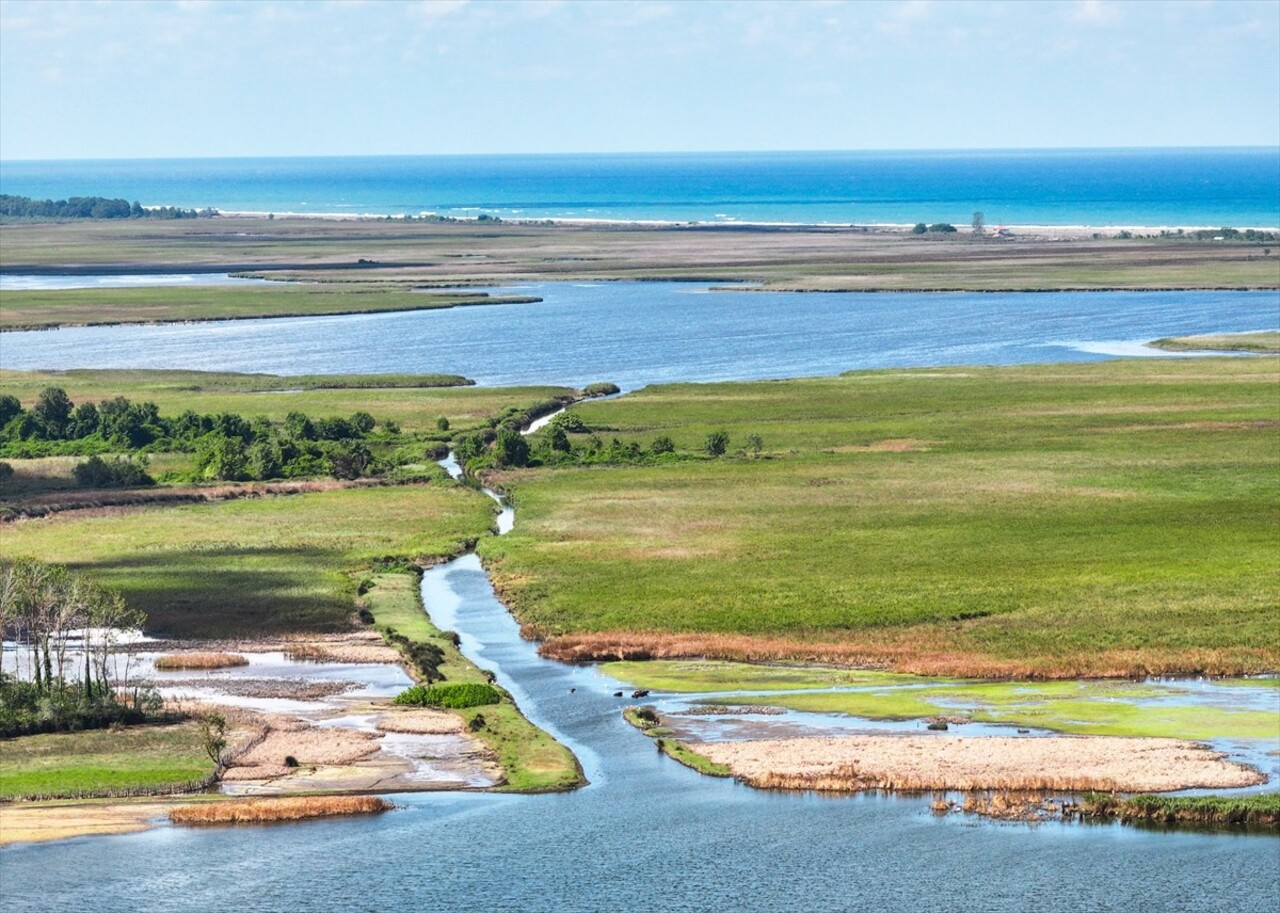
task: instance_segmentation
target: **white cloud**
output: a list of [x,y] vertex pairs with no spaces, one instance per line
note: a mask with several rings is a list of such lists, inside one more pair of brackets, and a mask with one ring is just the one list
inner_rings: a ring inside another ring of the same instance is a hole
[[1120,16],[1120,11],[1115,4],[1101,0],[1079,0],[1070,13],[1070,18],[1075,22],[1088,25],[1105,25],[1116,21]]

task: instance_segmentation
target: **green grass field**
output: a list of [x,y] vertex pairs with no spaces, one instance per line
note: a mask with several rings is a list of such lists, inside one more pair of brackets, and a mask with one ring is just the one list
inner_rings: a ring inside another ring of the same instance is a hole
[[35,796],[83,796],[135,790],[160,790],[196,782],[213,773],[213,764],[202,748],[197,723],[175,725],[130,727],[117,732],[105,730],[38,735],[0,741],[0,798],[8,799]]
[[59,326],[217,320],[244,318],[309,316],[523,303],[537,299],[526,297],[493,297],[480,293],[430,293],[395,287],[385,288],[372,283],[331,285],[274,282],[263,285],[203,287],[165,287],[4,291],[0,320],[0,329],[39,329]]
[[[904,671],[970,676],[1130,675],[1151,671],[1246,672],[1280,668],[1276,554],[1280,554],[1280,408],[1277,364],[1270,359],[1200,359],[1018,367],[865,372],[836,378],[757,383],[652,387],[622,399],[573,407],[598,435],[647,443],[668,434],[682,451],[695,451],[712,429],[730,433],[730,456],[637,466],[524,470],[497,477],[514,495],[521,517],[512,535],[482,543],[481,552],[501,594],[553,655],[610,657],[620,639],[647,646],[647,655],[739,656],[800,657],[885,665]],[[732,454],[752,432],[764,438],[760,457]]]
[[349,489],[198,504],[67,513],[46,519],[9,524],[0,538],[0,555],[27,555],[87,572],[96,580],[123,593],[128,602],[148,613],[148,630],[173,636],[214,637],[265,635],[291,631],[333,631],[348,628],[356,587],[351,575],[386,561],[399,562],[456,555],[488,530],[493,523],[492,502],[477,493],[451,483]]

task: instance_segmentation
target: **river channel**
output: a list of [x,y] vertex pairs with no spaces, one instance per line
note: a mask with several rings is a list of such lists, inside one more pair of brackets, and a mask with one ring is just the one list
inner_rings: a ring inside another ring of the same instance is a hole
[[[935,816],[923,799],[872,794],[840,797],[758,791],[728,780],[703,777],[656,753],[652,742],[623,721],[619,684],[591,666],[569,666],[541,659],[496,596],[474,553],[428,571],[423,580],[424,603],[438,626],[460,632],[463,651],[513,693],[524,713],[575,751],[591,784],[571,793],[523,796],[471,792],[396,794],[397,809],[381,816],[280,826],[198,829],[166,827],[132,835],[13,847],[0,852],[6,911],[236,911],[240,913],[574,911],[967,911],[1272,911],[1280,904],[1280,840],[1248,834],[1150,831],[1115,825],[997,823],[958,815]],[[294,362],[272,353],[287,342],[269,328],[243,352],[235,327],[176,328],[196,334],[172,348],[149,345],[148,327],[5,335],[5,367],[67,367],[151,358],[156,365],[175,366],[181,350],[194,356],[185,366],[274,371],[458,370],[492,383],[552,380],[521,366],[479,371],[480,362],[448,364],[392,348],[370,361],[357,334],[372,325],[409,339],[408,314],[297,322],[305,344]],[[953,361],[1040,361],[1102,356],[1088,348],[1179,333],[1264,328],[1275,323],[1275,295],[1183,296],[1166,292],[1162,298],[1119,299],[1125,320],[1045,337],[1046,322],[1022,321],[994,296],[953,296],[972,317],[984,301],[996,312],[966,328],[959,313],[947,341]],[[695,369],[684,363],[702,343],[690,340],[672,366],[645,347],[645,360],[614,371],[582,359],[555,382],[612,379],[627,386],[664,379],[698,379],[816,373],[900,363],[891,353],[872,365],[874,341],[859,340],[853,357],[808,332],[816,354],[799,367],[783,357],[765,374],[752,372],[750,359],[721,367],[719,355]],[[986,332],[1092,342],[1032,350],[1021,343],[989,348]],[[943,363],[927,345],[904,357],[912,364]],[[924,331],[899,328],[883,313],[880,332],[907,338]],[[688,308],[719,297],[667,285],[668,296],[691,292]],[[1041,313],[1053,296],[1024,296],[1027,313]],[[473,308],[443,314],[498,314],[503,308]],[[890,296],[864,296],[873,308],[885,307]],[[441,314],[413,316],[419,331]],[[508,507],[499,526],[505,532],[516,519]],[[349,350],[336,359],[324,337]],[[26,348],[32,340],[53,342],[38,351]],[[734,292],[759,303],[773,296]],[[1107,298],[1089,297],[1104,312]],[[520,339],[508,330],[493,339]],[[908,307],[900,320],[916,324]]]

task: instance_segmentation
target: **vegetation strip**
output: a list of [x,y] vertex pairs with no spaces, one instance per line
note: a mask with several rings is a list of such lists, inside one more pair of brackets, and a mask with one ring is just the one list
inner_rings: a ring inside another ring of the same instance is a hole
[[517,281],[695,280],[760,282],[765,288],[833,291],[1272,288],[1280,287],[1280,260],[1266,236],[1220,228],[1204,239],[1175,232],[1153,233],[1151,238],[975,238],[953,234],[871,231],[864,227],[641,226],[533,225],[491,222],[432,223],[416,220],[339,221],[221,218],[213,219],[4,224],[0,229],[8,273],[57,272],[73,262],[79,272],[242,271],[271,268],[278,277],[451,286],[502,285]]
[[208,825],[294,821],[324,817],[376,814],[392,809],[393,804],[376,796],[325,796],[321,797],[290,797],[224,801],[183,805],[170,810],[169,817],[175,824],[192,825]]

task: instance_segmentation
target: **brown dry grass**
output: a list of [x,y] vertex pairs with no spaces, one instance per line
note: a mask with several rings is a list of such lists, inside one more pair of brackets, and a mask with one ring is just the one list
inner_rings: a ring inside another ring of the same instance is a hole
[[621,660],[679,659],[712,659],[745,662],[811,662],[852,668],[875,669],[925,676],[996,679],[1142,678],[1164,674],[1186,674],[1190,669],[1211,676],[1232,676],[1280,666],[1280,654],[1265,648],[1209,648],[1197,650],[1147,649],[1101,649],[1091,654],[1071,657],[1028,657],[1014,658],[966,653],[954,647],[954,625],[941,623],[900,629],[850,632],[842,642],[815,642],[796,639],[725,634],[669,634],[623,631],[562,635],[544,640],[539,649],[542,656],[568,663]]
[[288,658],[295,661],[362,664],[369,663],[399,663],[402,658],[400,653],[394,648],[383,643],[339,643],[328,644],[307,643],[288,646],[284,651]]
[[448,712],[427,710],[411,710],[389,713],[379,717],[375,725],[379,731],[396,733],[433,735],[440,734],[456,734],[464,732],[464,725],[461,717]]
[[169,654],[155,658],[155,666],[156,670],[207,670],[245,666],[250,663],[243,655],[223,652],[190,652]]
[[1167,739],[1101,737],[1051,737],[1041,738],[890,735],[831,738],[799,738],[707,743],[689,746],[715,763],[727,765],[740,780],[760,788],[849,792],[878,789],[909,792],[998,790],[1023,794],[1042,791],[1156,792],[1190,788],[1236,788],[1264,782],[1266,777],[1252,768],[1225,760],[1223,755],[1194,743]]
[[390,802],[375,796],[333,796],[329,797],[297,797],[254,799],[211,803],[174,808],[170,813],[170,820],[177,824],[194,825],[291,821],[322,817],[380,813],[394,807]]
[[286,757],[292,757],[302,766],[339,765],[350,764],[378,751],[377,737],[371,733],[334,727],[313,727],[291,731],[271,730],[264,739],[234,760],[235,767],[275,767],[284,765]]

